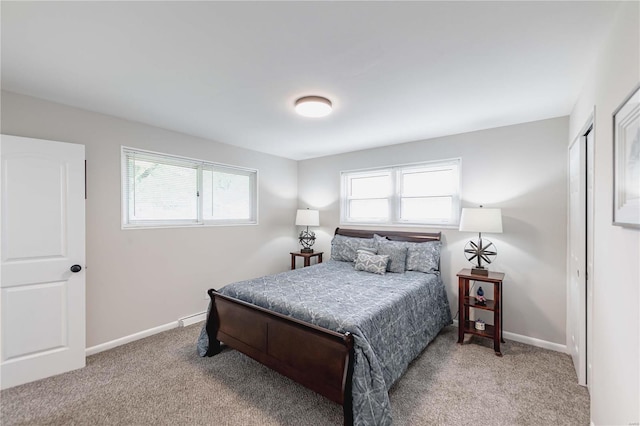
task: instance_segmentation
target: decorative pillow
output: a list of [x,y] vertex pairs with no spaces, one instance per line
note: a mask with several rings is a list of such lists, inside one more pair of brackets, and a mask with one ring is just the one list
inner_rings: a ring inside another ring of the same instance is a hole
[[356,258],[357,249],[367,249],[372,251],[376,251],[376,244],[373,238],[367,239],[365,238],[349,237],[341,235],[335,235],[331,243],[331,260],[355,262]]
[[404,273],[406,268],[407,250],[406,242],[387,241],[378,240],[378,253],[381,255],[388,255],[390,259],[387,269],[389,272],[400,273]]
[[355,263],[355,270],[369,272],[384,275],[387,269],[387,265],[389,261],[389,255],[376,255],[360,252],[357,257]]
[[385,242],[389,241],[388,238],[381,236],[377,234],[375,234],[374,233],[373,238],[377,245],[378,244],[381,242]]
[[431,242],[417,243],[405,243],[408,247],[406,269],[410,271],[418,271],[428,273],[434,273],[439,271],[441,245],[441,241],[429,241]]
[[378,254],[377,251],[377,249],[363,248],[358,248],[356,252],[356,260],[358,254],[363,253],[373,255]]

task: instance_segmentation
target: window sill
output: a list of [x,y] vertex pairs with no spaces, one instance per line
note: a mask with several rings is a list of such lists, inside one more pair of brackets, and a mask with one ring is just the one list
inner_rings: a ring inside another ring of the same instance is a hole
[[459,228],[459,224],[430,224],[392,223],[379,223],[373,222],[369,223],[353,222],[344,222],[340,221],[340,226],[349,226],[366,227],[389,228],[425,228],[448,229],[453,229],[457,230]]
[[144,225],[121,225],[121,230],[133,230],[156,229],[184,228],[193,228],[216,227],[255,226],[259,224],[258,222],[253,222],[251,223],[230,223],[208,224],[172,224]]

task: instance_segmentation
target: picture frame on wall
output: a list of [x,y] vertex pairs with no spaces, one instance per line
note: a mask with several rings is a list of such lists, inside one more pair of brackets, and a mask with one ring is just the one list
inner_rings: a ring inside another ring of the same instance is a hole
[[613,144],[614,150],[613,157],[614,161],[613,168],[614,175],[613,202],[613,225],[640,228],[640,86],[639,84],[613,113]]

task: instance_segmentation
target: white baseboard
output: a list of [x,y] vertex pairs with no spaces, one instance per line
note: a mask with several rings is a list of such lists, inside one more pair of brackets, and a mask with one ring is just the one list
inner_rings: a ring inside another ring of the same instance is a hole
[[[185,327],[206,320],[206,312],[200,312],[180,319],[176,321],[152,328],[117,339],[87,348],[84,353],[88,356],[120,346],[155,334],[179,327]],[[542,348],[564,353],[568,353],[566,345],[559,344],[531,337],[509,332],[503,332],[504,338]],[[453,320],[454,325],[458,326],[458,320]]]
[[85,354],[88,356],[111,349],[155,334],[179,327],[179,320],[156,327],[152,328],[117,339],[94,346],[85,349]]
[[207,312],[205,311],[185,317],[184,317],[178,320],[179,324],[180,327],[184,327],[201,322],[206,320],[206,316]]
[[156,327],[152,328],[117,339],[94,346],[85,349],[85,355],[88,356],[104,351],[147,337],[178,327],[185,327],[206,320],[206,310],[205,312],[201,312],[181,318],[179,320]]
[[564,345],[535,338],[514,333],[508,332],[503,332],[504,338],[538,347],[555,351],[564,353],[568,353],[567,345]]
[[[566,345],[551,342],[535,338],[514,333],[510,332],[504,331],[502,336],[506,339],[512,340],[518,342],[523,343],[542,348],[564,353],[568,353]],[[453,320],[454,324],[457,326],[459,321]]]

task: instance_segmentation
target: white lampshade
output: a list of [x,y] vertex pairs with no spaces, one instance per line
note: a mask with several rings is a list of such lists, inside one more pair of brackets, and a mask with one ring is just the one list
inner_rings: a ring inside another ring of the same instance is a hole
[[307,117],[316,118],[323,117],[331,113],[332,109],[332,105],[331,101],[323,97],[315,96],[307,96],[297,100],[295,103],[295,109],[298,114]]
[[502,233],[502,222],[501,209],[497,208],[463,208],[460,221],[459,231],[487,233]]
[[319,226],[319,210],[303,209],[298,209],[297,211],[295,224],[298,226]]

